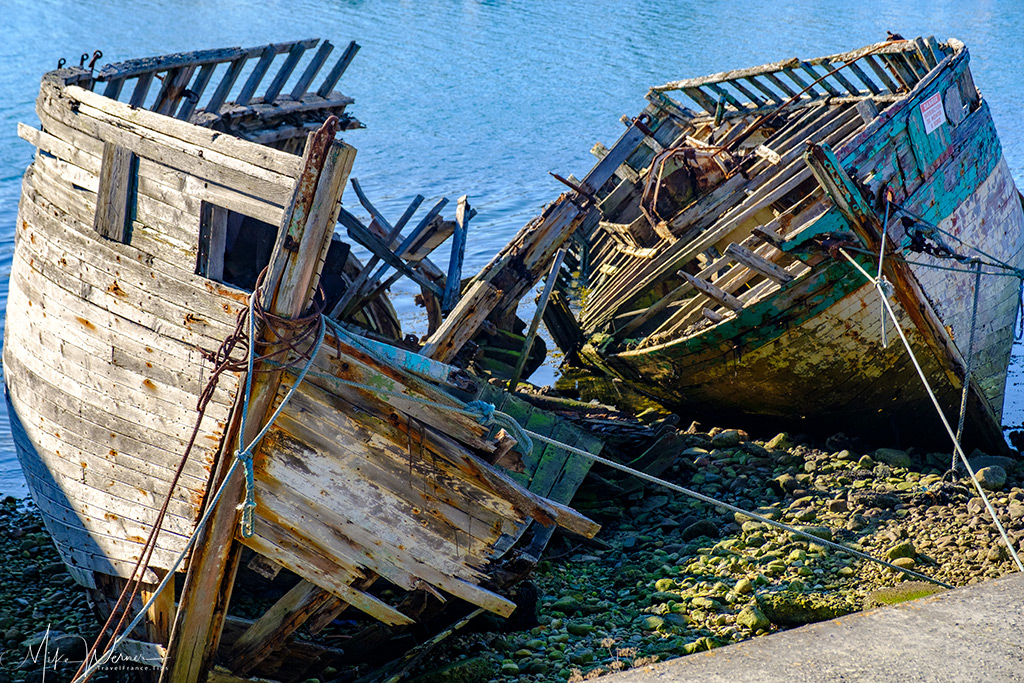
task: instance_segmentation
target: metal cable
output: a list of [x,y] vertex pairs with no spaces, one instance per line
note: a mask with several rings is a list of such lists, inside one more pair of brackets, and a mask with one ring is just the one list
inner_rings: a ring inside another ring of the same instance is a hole
[[[957,444],[961,443],[965,422],[970,385],[973,369],[976,331],[980,293],[981,275],[981,262],[975,262],[975,271],[974,292],[972,308],[972,316],[965,372],[956,439]],[[950,470],[956,471],[957,456],[954,450]]]
[[873,277],[842,248],[838,251],[877,289],[887,310],[929,396],[948,434],[953,442],[955,450],[968,472],[975,487],[983,501],[1019,571],[1024,572],[1024,565],[1021,561],[987,496],[977,479],[976,475],[957,439],[921,367],[886,295],[881,282]]

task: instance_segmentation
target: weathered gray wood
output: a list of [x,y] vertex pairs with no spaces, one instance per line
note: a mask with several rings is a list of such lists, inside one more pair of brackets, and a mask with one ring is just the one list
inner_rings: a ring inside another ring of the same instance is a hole
[[158,95],[151,109],[156,113],[167,116],[173,116],[182,95],[194,72],[195,66],[183,66],[168,71],[165,75]]
[[[296,186],[267,271],[262,306],[277,316],[296,317],[307,307],[319,276],[318,270],[331,235],[343,188],[354,157],[354,149],[333,141],[334,130],[326,126],[308,141],[303,161],[304,172]],[[215,509],[192,558],[161,680],[166,682],[189,683],[206,671],[219,643],[224,614],[233,583],[239,555],[238,547],[231,543],[236,531],[239,513],[235,506],[242,494],[242,476],[226,480],[224,496],[227,502]],[[280,381],[280,373],[266,373],[255,378],[250,413],[259,418],[248,420],[246,430],[237,436],[241,443],[252,442],[268,415]],[[219,464],[216,482],[225,476],[230,466],[225,457]],[[306,245],[293,253],[288,244]]]
[[231,671],[244,675],[250,671],[276,649],[313,613],[322,607],[333,596],[315,585],[302,580],[280,599],[236,640],[232,648],[232,658],[229,664]]
[[[377,255],[372,255],[356,277],[352,280],[344,294],[329,313],[329,317],[336,319],[342,319],[346,317],[352,312],[362,307],[369,297],[364,296],[368,284],[372,286],[378,281],[388,264],[383,264],[371,278],[371,273],[380,259]],[[422,195],[416,195],[406,210],[389,232],[384,241],[388,248],[392,248],[404,227],[408,222],[425,199]],[[361,189],[356,192],[360,195],[360,200],[369,203],[362,194]],[[357,181],[353,178],[353,186],[358,187]],[[396,255],[401,252],[401,246],[395,251]]]
[[203,109],[215,116],[218,116],[221,108],[242,71],[249,56],[243,54],[232,61],[217,87],[209,100]]
[[428,338],[421,354],[442,362],[450,362],[467,342],[474,336],[479,326],[488,315],[503,293],[489,282],[475,281],[467,290],[453,310],[445,319],[440,328]]
[[[96,80],[107,81],[118,78],[128,78],[148,72],[159,72],[183,66],[199,66],[230,61],[242,56],[260,54],[267,45],[248,48],[233,47],[185,52],[125,61],[106,65],[96,73]],[[296,44],[312,47],[316,44],[317,38],[289,43],[283,43],[270,46],[279,51],[286,51]]]
[[354,216],[342,208],[338,219],[348,230],[349,235],[357,242],[366,248],[373,254],[439,298],[443,295],[443,290],[418,271],[410,267],[387,246],[382,239],[375,235]]
[[142,108],[149,91],[154,75],[151,71],[140,75],[136,81],[136,84],[129,102],[129,106],[136,108]]
[[[79,89],[64,94],[53,91],[40,95],[40,119],[55,118],[64,124],[100,140],[128,148],[142,158],[147,158],[202,178],[267,200],[280,206],[285,203],[289,185],[294,182],[294,177],[264,168],[201,144],[186,141],[140,124],[125,123],[130,117],[118,117],[85,103],[87,91]],[[189,126],[168,117],[160,117],[166,126]],[[69,96],[73,96],[82,102],[75,114],[71,110],[71,102]],[[122,103],[105,101],[105,106],[111,109],[126,108]],[[255,150],[257,146],[249,146],[249,150]]]
[[235,104],[243,106],[249,103],[270,67],[277,53],[271,46],[267,46],[263,51],[260,57],[242,88],[239,92],[235,99]]
[[890,77],[884,68],[874,56],[866,55],[863,59],[890,93],[896,93],[900,88]]
[[186,93],[183,101],[175,116],[179,120],[188,121],[197,107],[216,68],[215,64],[207,64],[202,66],[191,87]]
[[723,306],[735,311],[740,310],[744,307],[744,303],[737,298],[714,285],[702,279],[681,272],[680,274],[696,289],[709,298]]
[[227,234],[228,211],[215,205],[204,203],[201,219],[199,239],[200,243],[199,257],[197,267],[197,274],[222,282],[224,275],[224,262]]
[[783,284],[792,280],[793,276],[784,269],[761,256],[739,243],[733,243],[727,246],[725,253],[744,265],[766,277]]
[[878,116],[879,111],[877,106],[873,100],[868,99],[857,103],[856,108],[861,118],[866,125]]
[[327,75],[317,91],[319,97],[328,98],[337,83],[345,72],[358,51],[360,47],[355,41],[351,41],[343,53]]
[[330,42],[324,41],[291,91],[291,95],[292,99],[297,100],[301,99],[306,93],[310,85],[317,74],[334,48]]
[[[673,81],[652,89],[661,92],[699,87],[711,83],[726,82],[742,78],[774,75],[792,65],[797,60],[789,59],[754,67],[732,70],[702,77]],[[826,56],[805,61],[808,65],[831,65],[838,62],[849,62],[855,59],[863,59],[867,55],[900,53],[909,49],[904,43],[894,42],[872,44],[856,50]]]
[[304,45],[295,45],[289,52],[288,56],[263,96],[264,102],[271,103],[275,101],[303,55],[306,49]]
[[[253,144],[229,135],[158,116],[152,112],[131,110],[126,104],[107,100],[83,88],[70,86],[64,90],[70,98],[88,105],[94,110],[142,128],[154,131],[198,146],[215,153],[292,178],[298,177],[301,162],[295,156]],[[113,121],[104,117],[103,121]]]
[[104,144],[104,149],[98,189],[98,197],[94,227],[99,234],[109,239],[121,242],[127,242],[132,216],[136,183],[137,159],[132,151],[109,142]]
[[125,78],[115,78],[115,79],[108,81],[104,89],[103,96],[110,99],[115,100],[119,97],[125,82]]
[[881,93],[882,91],[877,85],[863,70],[856,62],[847,62],[845,66],[859,79],[872,94],[877,95]]

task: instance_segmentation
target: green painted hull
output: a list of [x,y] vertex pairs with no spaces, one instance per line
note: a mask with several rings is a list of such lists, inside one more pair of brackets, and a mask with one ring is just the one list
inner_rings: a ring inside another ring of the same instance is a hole
[[[883,343],[880,300],[876,290],[843,258],[815,244],[823,237],[846,236],[848,248],[871,248],[833,196],[830,208],[781,248],[811,266],[790,281],[780,283],[773,292],[687,328],[644,338],[616,338],[614,325],[586,330],[592,335],[581,351],[583,359],[671,406],[718,420],[740,416],[764,416],[823,433],[846,432],[870,437],[893,432],[905,443],[948,443],[948,439],[910,357],[887,320],[887,345]],[[973,375],[965,437],[969,443],[993,450],[1006,448],[999,422],[1017,306],[1018,278],[1005,276],[1024,262],[1024,215],[986,104],[980,100],[957,111],[948,104],[972,88],[967,50],[960,46],[913,88],[836,149],[835,159],[863,190],[850,194],[855,204],[875,200],[874,211],[883,213],[882,188],[894,193],[903,211],[943,230],[954,251],[976,256],[981,251],[1007,267],[985,267],[978,295],[978,316],[973,318],[974,277],[966,265],[920,253],[902,253],[914,265],[903,265],[905,296],[893,299],[901,325],[946,415],[955,428],[967,358]],[[669,288],[650,287],[647,297],[620,300],[620,313],[652,304]],[[906,235],[901,223],[890,221],[887,234],[897,246]],[[870,273],[877,269],[877,257],[862,252],[859,258]],[[946,103],[941,124],[935,122],[935,102]],[[974,327],[973,351],[967,344]]]

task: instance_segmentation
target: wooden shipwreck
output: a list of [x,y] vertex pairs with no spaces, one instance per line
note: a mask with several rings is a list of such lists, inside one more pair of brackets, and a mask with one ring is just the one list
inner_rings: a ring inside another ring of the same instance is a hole
[[646,110],[628,125],[645,133],[639,143],[627,134],[610,149],[597,144],[598,167],[614,156],[616,168],[607,183],[585,187],[600,211],[599,221],[576,234],[547,320],[559,344],[569,355],[670,405],[698,414],[790,417],[803,429],[871,434],[893,430],[908,443],[946,438],[908,355],[884,317],[876,289],[839,253],[840,246],[873,275],[885,276],[904,331],[953,424],[967,382],[966,440],[986,448],[1005,449],[999,421],[1022,278],[1024,212],[999,144],[988,107],[973,83],[967,50],[961,42],[896,39],[816,60],[795,59],[671,83],[649,90]]
[[[555,525],[591,537],[598,526],[566,506],[590,462],[539,443],[532,451],[485,419],[493,406],[529,429],[596,453],[599,440],[449,364],[478,332],[513,314],[518,300],[546,271],[555,250],[588,214],[567,200],[556,219],[542,215],[531,237],[512,246],[462,289],[461,255],[472,210],[463,198],[452,221],[442,218],[443,201],[414,224],[422,196],[393,224],[356,188],[373,221],[366,225],[339,205],[356,151],[334,133],[359,127],[335,86],[358,48],[353,42],[332,65],[330,42],[307,41],[171,55],[92,68],[60,69],[45,75],[36,106],[42,128],[19,126],[19,134],[38,149],[23,181],[3,353],[8,410],[26,483],[68,568],[104,615],[152,605],[120,650],[151,665],[163,681],[302,680],[326,667],[358,662],[390,637],[454,597],[500,616],[513,612],[507,586],[537,557]],[[424,343],[405,336],[384,291],[397,276],[418,282],[432,320]],[[349,606],[367,615],[340,648],[296,636],[319,632]],[[373,256],[366,264],[357,260],[333,230],[338,220]],[[453,235],[452,265],[444,273],[428,255]],[[248,484],[245,445],[253,443]],[[234,608],[247,595],[248,614]]]

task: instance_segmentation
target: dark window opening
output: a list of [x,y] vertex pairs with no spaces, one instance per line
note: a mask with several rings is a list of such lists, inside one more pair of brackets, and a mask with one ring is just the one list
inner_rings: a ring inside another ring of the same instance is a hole
[[196,274],[250,291],[254,289],[259,275],[269,262],[278,231],[278,226],[203,201],[201,213],[199,251],[196,270]]
[[[207,202],[202,202],[200,234],[196,274],[249,291],[254,289],[260,273],[269,263],[279,227]],[[320,285],[324,292],[324,308],[329,312],[339,300],[346,289],[345,266],[349,259],[349,245],[334,235],[328,249],[321,273]]]

